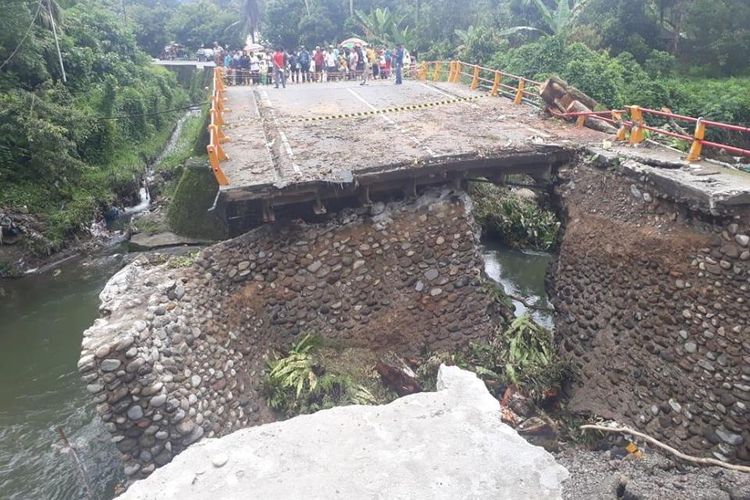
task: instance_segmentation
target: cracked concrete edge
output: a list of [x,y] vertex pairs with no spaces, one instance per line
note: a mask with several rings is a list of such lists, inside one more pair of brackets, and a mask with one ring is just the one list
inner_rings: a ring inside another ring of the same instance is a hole
[[693,166],[683,161],[661,159],[656,166],[645,163],[641,154],[632,154],[618,150],[609,150],[597,147],[587,147],[584,151],[605,158],[610,165],[615,165],[625,175],[636,181],[652,184],[664,195],[676,202],[685,204],[694,210],[713,216],[731,215],[737,209],[750,205],[750,175],[741,171],[719,165],[711,165]]
[[249,495],[261,498],[400,498],[419,499],[446,498],[559,499],[562,495],[562,483],[571,476],[548,452],[527,442],[514,430],[501,422],[499,402],[488,392],[484,384],[474,373],[443,365],[438,373],[437,391],[406,396],[384,406],[344,406],[296,417],[286,421],[243,429],[218,439],[205,439],[191,446],[149,477],[133,484],[121,499],[206,498],[217,493],[223,498],[245,498]]

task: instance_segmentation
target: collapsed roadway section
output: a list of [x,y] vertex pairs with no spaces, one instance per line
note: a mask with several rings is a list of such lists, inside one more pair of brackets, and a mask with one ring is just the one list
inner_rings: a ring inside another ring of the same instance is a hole
[[547,119],[534,107],[514,105],[510,100],[488,97],[455,84],[408,81],[402,86],[376,81],[362,87],[353,81],[293,86],[278,90],[272,87],[228,87],[224,130],[229,139],[223,146],[229,158],[221,166],[230,183],[220,187],[214,210],[228,226],[229,234],[239,234],[264,222],[274,221],[278,213],[306,216],[353,204],[369,204],[372,200],[393,195],[414,196],[421,186],[451,183],[459,188],[467,179],[484,177],[501,183],[508,175],[524,173],[541,183],[549,178],[552,169],[569,161],[578,146],[599,144],[607,136],[591,129],[579,129],[554,119]]

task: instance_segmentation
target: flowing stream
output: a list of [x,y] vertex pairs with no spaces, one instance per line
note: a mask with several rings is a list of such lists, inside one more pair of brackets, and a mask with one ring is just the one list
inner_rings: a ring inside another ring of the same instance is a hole
[[140,213],[144,212],[150,208],[151,204],[151,196],[149,187],[152,183],[154,179],[154,168],[166,159],[176,148],[179,142],[182,132],[183,127],[188,119],[201,113],[200,107],[196,107],[188,110],[178,121],[167,143],[162,151],[155,161],[147,165],[143,184],[139,190],[139,202],[135,205],[124,209],[124,216],[128,218]]
[[[82,333],[98,316],[99,294],[106,282],[123,264],[123,254],[111,254],[66,260],[53,271],[30,275],[19,280],[0,282],[0,500],[54,499],[67,500],[85,498],[87,481],[95,499],[113,498],[115,484],[123,478],[118,453],[100,419],[96,416],[92,399],[86,391],[77,369]],[[176,148],[186,120],[201,110],[190,110],[178,121],[166,146],[155,162],[147,167],[138,205],[124,209],[126,218],[149,209],[151,201],[148,185],[153,181],[153,169]],[[59,435],[58,428],[62,428],[86,470],[82,474]]]
[[[483,242],[483,256],[485,263],[485,271],[490,278],[503,285],[506,293],[525,298],[527,303],[549,309],[551,306],[545,288],[545,277],[547,269],[554,258],[553,254],[524,250],[511,249],[495,242]],[[544,310],[531,310],[522,303],[514,300],[516,316],[528,313],[541,325],[549,329],[554,329],[554,318],[552,313]]]
[[108,279],[122,265],[122,254],[68,262],[56,271],[12,281],[0,281],[0,417],[0,499],[70,499],[85,498],[85,489],[72,457],[66,452],[56,428],[63,429],[84,465],[95,498],[112,498],[114,485],[120,478],[119,458],[106,429],[95,414],[91,398],[80,378],[77,368],[82,333],[98,315],[98,295]]

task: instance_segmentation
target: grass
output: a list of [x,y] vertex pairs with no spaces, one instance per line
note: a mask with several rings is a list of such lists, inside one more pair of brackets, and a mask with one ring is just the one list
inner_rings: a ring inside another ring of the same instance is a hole
[[198,114],[190,115],[183,124],[181,133],[173,150],[167,155],[162,160],[155,168],[156,173],[178,169],[182,165],[190,158],[195,155],[197,149],[196,144],[199,140],[205,128],[206,116],[204,112]]
[[167,267],[174,269],[185,268],[192,266],[195,262],[199,256],[200,252],[196,251],[182,256],[176,256],[170,259]]

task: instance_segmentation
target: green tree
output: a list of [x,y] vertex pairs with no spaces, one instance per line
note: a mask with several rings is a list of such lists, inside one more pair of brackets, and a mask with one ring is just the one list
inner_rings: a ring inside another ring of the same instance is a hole
[[538,12],[539,16],[540,26],[515,26],[503,32],[509,34],[525,31],[539,32],[549,35],[568,33],[590,0],[573,0],[572,6],[569,0],[552,0],[553,8],[548,7],[544,0],[525,0],[528,4],[533,6]]

